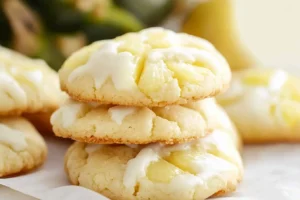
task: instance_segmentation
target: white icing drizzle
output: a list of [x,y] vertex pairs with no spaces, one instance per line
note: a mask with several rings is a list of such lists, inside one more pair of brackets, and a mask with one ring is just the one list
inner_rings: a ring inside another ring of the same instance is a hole
[[198,174],[197,175],[189,174],[181,174],[174,177],[170,183],[170,188],[175,191],[176,190],[189,190],[190,188],[194,188],[197,186],[201,186],[205,187],[206,184],[208,180],[214,177],[218,177],[226,183],[229,180],[233,177],[238,173],[238,171],[237,167],[229,162],[210,154],[206,154],[192,163],[191,164],[196,172],[197,170]]
[[192,168],[197,172],[197,177],[199,177],[203,180],[205,181],[211,178],[212,177],[217,176],[224,177],[225,180],[229,180],[230,176],[225,178],[226,174],[226,172],[230,173],[230,175],[233,173],[237,173],[238,171],[237,166],[236,166],[228,161],[225,160],[215,156],[211,154],[205,154],[200,158],[191,163]]
[[214,130],[213,132],[204,138],[199,139],[197,145],[203,146],[205,149],[207,146],[207,144],[214,144],[217,149],[221,152],[228,155],[232,155],[232,151],[236,151],[233,138],[229,137],[231,136],[223,130]]
[[107,42],[102,45],[98,51],[93,52],[86,64],[75,69],[70,75],[68,79],[69,82],[73,82],[76,79],[81,76],[88,75],[94,78],[95,87],[98,89],[103,85],[108,78],[112,78],[111,79],[114,85],[117,90],[131,90],[137,87],[134,79],[134,75],[136,64],[134,60],[134,56],[128,52],[124,52],[118,53],[118,49],[119,43],[115,42]]
[[11,66],[10,69],[10,73],[11,71],[12,75],[20,75],[33,84],[38,88],[42,86],[39,84],[41,84],[43,80],[43,75],[42,71],[38,69],[32,70],[33,69],[27,70],[26,69],[21,71],[20,72],[20,67],[15,66]]
[[70,126],[74,123],[77,118],[78,113],[83,109],[84,105],[85,104],[74,102],[70,103],[66,103],[68,104],[62,106],[52,114],[50,121],[53,126],[55,123],[55,121],[57,121],[61,122],[63,127],[66,128]]
[[99,149],[100,149],[104,146],[100,144],[87,144],[85,147],[85,151],[90,155],[91,154]]
[[[159,27],[152,27],[141,31],[139,33],[141,37],[143,42],[156,46],[160,46],[163,44],[168,44],[168,46],[175,45],[179,43],[179,40],[176,33],[172,31]],[[158,39],[153,39],[153,38],[157,38]]]
[[123,181],[124,186],[129,189],[132,193],[134,192],[134,188],[136,184],[137,181],[141,178],[146,176],[146,172],[147,168],[151,162],[157,161],[159,158],[158,154],[151,148],[146,147],[140,151],[136,157],[128,161],[124,176]]
[[40,87],[42,85],[38,85],[42,83],[43,79],[43,73],[39,70],[35,70],[33,71],[29,71],[25,73],[24,72],[24,77],[28,80],[35,84],[36,87]]
[[191,174],[185,173],[187,174],[180,174],[176,176],[171,180],[170,185],[170,189],[171,187],[174,191],[183,190],[190,190],[192,188],[196,187],[198,185],[204,185],[204,181],[198,177],[192,174]]
[[[265,126],[273,126],[274,124],[274,119],[270,116],[269,112],[270,104],[275,102],[274,101],[274,97],[272,97],[270,93],[267,89],[266,87],[254,87],[246,90],[242,99],[239,101],[235,103],[225,107],[228,113],[229,111],[233,119],[238,119],[240,118],[247,122],[253,122],[254,118],[256,122],[260,122],[260,124],[265,124]],[[241,109],[245,112],[248,114],[243,114],[243,112],[241,116]],[[237,116],[232,116],[235,115]]]
[[193,140],[195,141],[189,142],[173,145],[168,146],[166,145],[161,145],[160,151],[160,155],[163,157],[165,156],[169,156],[171,152],[180,151],[185,151],[190,149],[193,145],[198,143],[199,141],[197,140]]
[[27,101],[27,99],[26,94],[22,88],[14,78],[8,73],[3,65],[3,64],[0,63],[0,92],[9,95],[10,98],[17,103],[22,105],[26,105]]
[[271,78],[269,82],[269,89],[274,92],[279,92],[281,89],[283,85],[284,85],[288,78],[288,76],[286,72],[281,70],[276,70],[272,77]]
[[0,124],[0,143],[3,143],[9,146],[14,150],[17,151],[21,151],[27,148],[27,143],[25,137],[25,136],[21,131],[13,129],[3,124]]
[[[218,73],[218,70],[224,66],[220,62],[219,64],[220,60],[215,58],[215,57],[216,56],[209,52],[202,50],[202,51],[195,48],[185,47],[178,47],[174,46],[176,47],[171,47],[164,49],[157,49],[153,50],[149,53],[147,62],[153,63],[157,63],[161,61],[162,60],[170,60],[178,62],[183,61],[187,63],[193,63],[197,61],[200,61],[201,63],[205,63],[206,67],[210,69],[215,73]],[[193,69],[196,70],[197,68]]]
[[[124,91],[134,91],[138,89],[134,76],[138,66],[137,62],[141,59],[141,54],[137,55],[133,55],[130,51],[119,52],[119,48],[124,42],[127,43],[127,37],[131,38],[134,44],[133,34],[137,39],[137,43],[143,50],[147,54],[145,62],[145,68],[152,67],[151,65],[156,65],[153,67],[165,67],[166,63],[174,62],[189,70],[193,74],[196,72],[200,73],[202,67],[209,69],[215,74],[223,73],[224,69],[224,65],[227,65],[225,60],[207,41],[183,34],[179,34],[160,28],[150,28],[137,33],[128,34],[122,37],[119,37],[114,40],[107,40],[100,45],[99,49],[91,53],[87,61],[84,65],[78,67],[71,72],[68,78],[68,82],[71,83],[77,79],[84,77],[91,77],[94,81],[95,88],[97,89],[101,88],[106,81],[111,79],[114,86],[117,90]],[[204,63],[205,66],[191,66],[197,62]],[[203,81],[203,76],[198,76],[196,75],[193,77],[199,79],[199,81]],[[222,79],[229,79],[231,76],[222,76]],[[126,45],[131,45],[130,42]],[[229,70],[227,66],[226,69]]]
[[135,112],[137,108],[136,107],[124,106],[115,106],[110,108],[109,108],[108,112],[110,115],[112,120],[114,121],[119,125],[121,125],[123,121],[124,118],[129,115]]
[[[235,155],[235,153],[231,151],[236,150],[233,142],[226,132],[216,130],[211,134],[208,137],[193,141],[193,142],[169,146],[166,145],[156,144],[149,145],[142,150],[136,157],[132,159],[127,163],[127,167],[124,176],[123,182],[126,187],[132,192],[134,191],[134,187],[137,181],[141,178],[145,177],[147,168],[151,162],[157,161],[161,157],[168,156],[171,152],[180,151],[184,151],[188,150],[193,146],[199,145],[205,149],[209,149],[209,144],[214,144],[219,151],[225,151],[221,153],[226,153],[228,156]],[[179,186],[194,187],[197,185],[201,185],[206,184],[206,181],[213,177],[218,177],[225,182],[226,182],[233,176],[237,175],[238,171],[238,167],[228,161],[213,155],[209,153],[204,153],[199,157],[192,161],[191,165],[197,173],[197,175],[187,174],[182,174],[174,177],[170,184],[171,189],[175,189]]]

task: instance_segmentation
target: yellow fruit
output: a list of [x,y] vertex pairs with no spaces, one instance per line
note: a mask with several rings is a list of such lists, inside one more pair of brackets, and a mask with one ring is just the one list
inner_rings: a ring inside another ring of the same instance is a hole
[[147,171],[147,176],[149,180],[156,182],[161,182],[165,183],[169,182],[176,176],[183,173],[180,169],[168,162],[162,159],[156,162],[153,162],[148,166]]
[[236,29],[236,23],[233,15],[232,0],[212,0],[208,1],[201,2],[191,14],[185,22],[182,28],[184,32],[206,39],[212,43],[225,57],[229,63],[232,69],[235,70],[250,67],[256,65],[256,61],[250,53],[240,41],[238,33]]

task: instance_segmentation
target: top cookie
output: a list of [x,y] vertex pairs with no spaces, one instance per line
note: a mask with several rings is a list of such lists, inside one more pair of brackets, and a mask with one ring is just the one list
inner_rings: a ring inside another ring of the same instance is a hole
[[24,113],[33,113],[56,110],[61,100],[62,93],[59,87],[59,82],[57,73],[51,69],[49,67],[44,61],[31,59],[20,54],[0,46],[0,97],[1,101],[0,108],[0,116],[7,115],[18,115]]
[[66,61],[59,72],[61,84],[61,88],[69,94],[74,99],[78,101],[89,102],[98,102],[102,104],[110,104],[140,106],[163,106],[173,104],[184,104],[191,100],[201,99],[216,95],[226,88],[230,81],[231,77],[230,69],[226,61],[221,55],[208,41],[183,33],[177,33],[161,28],[150,28],[137,33],[129,33],[111,40],[107,40],[96,42],[76,52],[70,57]]

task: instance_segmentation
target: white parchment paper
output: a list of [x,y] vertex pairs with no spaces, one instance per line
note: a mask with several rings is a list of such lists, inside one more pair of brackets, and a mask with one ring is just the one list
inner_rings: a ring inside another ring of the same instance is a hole
[[[236,192],[227,197],[217,198],[215,200],[300,200],[300,145],[294,144],[279,144],[277,145],[245,146],[243,153],[245,168],[245,172],[244,181],[241,183]],[[48,159],[45,165],[39,169],[28,174],[20,176],[0,179],[0,184],[8,187],[20,192],[39,199],[46,200],[80,200],[84,199],[95,200],[105,200],[106,198],[94,192],[84,188],[76,186],[70,186],[63,168],[63,159],[65,151],[72,142],[51,137],[47,137],[47,142],[49,149],[49,154]],[[11,199],[1,192],[0,199]]]

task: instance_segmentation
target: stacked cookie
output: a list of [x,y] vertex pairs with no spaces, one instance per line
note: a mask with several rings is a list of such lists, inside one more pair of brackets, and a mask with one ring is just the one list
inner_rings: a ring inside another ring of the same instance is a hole
[[64,64],[59,73],[60,77],[61,87],[71,98],[52,115],[51,120],[55,134],[60,137],[69,138],[77,141],[69,149],[65,158],[65,168],[71,182],[94,190],[112,199],[124,200],[131,199],[204,199],[211,196],[233,191],[242,176],[242,163],[239,153],[240,141],[234,127],[226,114],[216,103],[212,97],[226,89],[231,79],[231,73],[227,63],[211,44],[204,40],[186,34],[178,33],[159,28],[150,28],[137,33],[129,33],[111,40],[96,42],[74,53]]
[[259,143],[282,142],[300,142],[300,82],[299,78],[293,76],[284,71],[278,69],[256,68],[252,68],[250,69],[238,71],[233,73],[233,79],[231,83],[231,86],[228,91],[218,97],[218,101],[225,109],[236,125],[243,138],[243,141],[247,143]]
[[41,136],[30,122],[21,115],[27,116],[45,114],[53,111],[58,108],[60,102],[61,92],[59,88],[59,83],[57,74],[53,71],[41,60],[34,60],[0,46],[0,134],[0,177],[11,175],[22,172],[26,172],[42,164],[46,158],[47,150],[45,142]]

